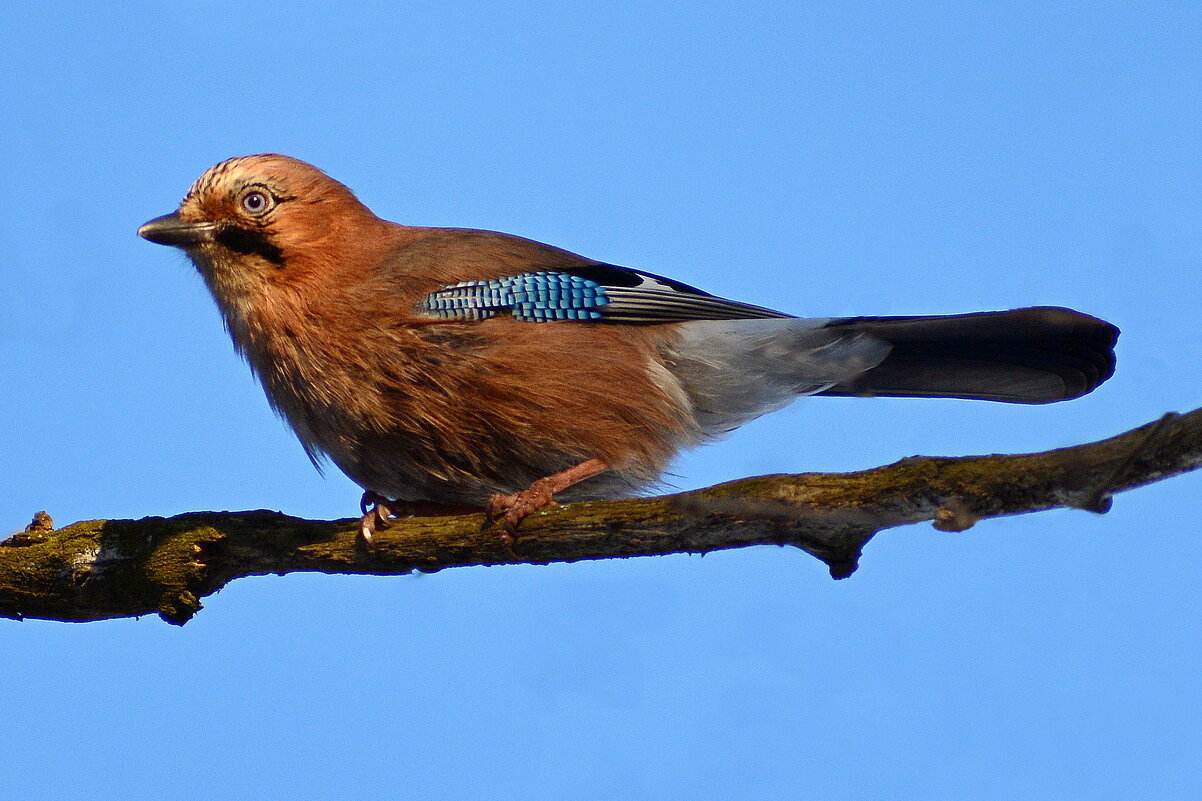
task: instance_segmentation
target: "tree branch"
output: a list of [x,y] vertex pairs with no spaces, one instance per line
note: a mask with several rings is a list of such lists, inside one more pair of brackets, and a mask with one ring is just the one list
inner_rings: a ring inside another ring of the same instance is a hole
[[[517,545],[518,561],[533,564],[686,552],[694,553],[764,544],[794,545],[826,562],[834,579],[852,574],[864,545],[882,529],[929,520],[942,531],[961,531],[986,518],[1065,507],[1107,512],[1113,494],[1198,468],[1202,463],[1202,409],[1182,415],[1174,414],[1106,440],[1042,453],[951,458],[915,457],[857,473],[780,475],[743,479],[696,491],[652,498],[575,504],[535,513],[523,523]],[[358,520],[310,521],[268,511],[189,514],[174,517],[82,522],[56,530],[44,512],[23,532],[0,543],[0,617],[85,621],[157,613],[168,622],[183,625],[201,608],[200,599],[239,577],[300,571],[384,575],[514,562],[496,531],[485,529],[482,515],[406,519],[377,532],[374,551],[356,544]]]

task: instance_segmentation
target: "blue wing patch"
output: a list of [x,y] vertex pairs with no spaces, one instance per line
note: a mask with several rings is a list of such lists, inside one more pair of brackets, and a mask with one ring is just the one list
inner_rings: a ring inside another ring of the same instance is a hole
[[424,299],[419,305],[420,310],[439,317],[473,320],[491,317],[500,312],[508,312],[518,321],[538,322],[564,320],[586,321],[600,319],[598,308],[609,303],[604,287],[594,281],[567,273],[543,271],[523,274],[492,280],[463,282],[441,288]]
[[791,316],[765,308],[719,298],[687,285],[650,274],[598,263],[564,270],[531,272],[497,279],[463,282],[443,287],[426,297],[418,306],[420,311],[443,319],[482,320],[505,312],[518,321],[531,322],[564,321],[594,321],[606,323],[647,324],[701,320],[787,318]]

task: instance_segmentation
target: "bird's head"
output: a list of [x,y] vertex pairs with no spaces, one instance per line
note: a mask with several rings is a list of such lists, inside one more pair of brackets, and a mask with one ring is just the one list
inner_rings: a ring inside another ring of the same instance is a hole
[[348,188],[307,163],[283,155],[263,154],[228,159],[207,170],[190,188],[176,212],[151,220],[140,227],[138,234],[151,242],[178,247],[186,251],[211,287],[220,304],[247,299],[282,285],[304,283],[307,279],[329,273],[366,242],[379,237],[388,225],[371,213]]

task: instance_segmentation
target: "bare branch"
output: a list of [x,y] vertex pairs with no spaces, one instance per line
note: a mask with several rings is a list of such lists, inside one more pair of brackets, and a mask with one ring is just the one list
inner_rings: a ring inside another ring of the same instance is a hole
[[[836,579],[855,571],[863,546],[880,530],[928,520],[942,531],[963,531],[981,519],[1064,507],[1106,512],[1113,494],[1198,468],[1202,463],[1202,411],[1172,415],[1106,440],[1042,453],[951,458],[915,457],[858,473],[779,475],[744,479],[696,491],[653,498],[575,504],[539,512],[524,521],[517,545],[518,561],[534,564],[686,552],[694,553],[764,544],[795,545],[825,562]],[[156,613],[169,622],[182,625],[201,607],[200,599],[239,577],[299,571],[385,575],[514,562],[495,530],[485,529],[483,515],[407,519],[377,533],[374,551],[356,545],[357,520],[309,521],[266,510],[234,513],[191,513],[169,518],[80,522],[56,531],[44,512],[25,530],[0,544],[0,617],[85,621]]]

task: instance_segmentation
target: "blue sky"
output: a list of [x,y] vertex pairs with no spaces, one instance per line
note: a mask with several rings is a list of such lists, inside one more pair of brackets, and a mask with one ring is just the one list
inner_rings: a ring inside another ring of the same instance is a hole
[[[862,469],[917,453],[946,455],[1037,450],[1093,439],[1202,403],[1199,338],[1202,85],[1197,4],[878,3],[643,4],[429,3],[295,10],[287,4],[4,5],[0,54],[0,241],[7,292],[0,293],[1,530],[16,531],[40,508],[59,521],[264,507],[321,519],[352,515],[359,491],[341,475],[318,476],[235,355],[199,278],[180,255],[136,239],[137,225],[170,209],[207,166],[231,155],[278,150],[313,162],[352,187],[378,214],[401,222],[501,229],[801,315],[940,313],[1056,303],[1103,316],[1123,328],[1117,376],[1091,397],[1047,408],[941,401],[806,399],[678,462],[674,484],[683,489],[762,472]],[[1199,475],[1121,495],[1109,516],[1067,511],[988,522],[957,536],[920,526],[886,532],[870,544],[859,574],[838,583],[804,553],[780,548],[563,566],[466,569],[419,577],[274,576],[232,583],[182,630],[150,618],[80,625],[0,621],[0,799],[203,797],[239,798],[1026,799],[1184,798],[1202,782]]]

